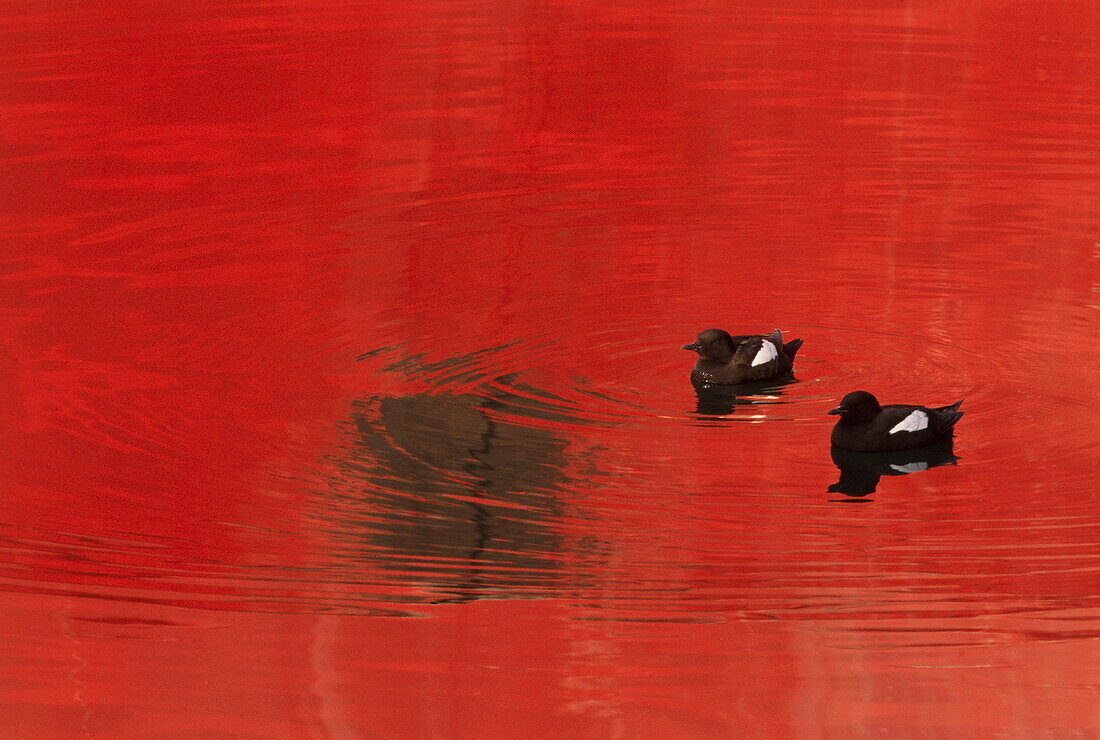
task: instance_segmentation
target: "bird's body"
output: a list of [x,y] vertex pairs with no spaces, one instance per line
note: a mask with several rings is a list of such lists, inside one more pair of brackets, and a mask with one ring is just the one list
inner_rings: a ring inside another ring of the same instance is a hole
[[832,430],[831,444],[840,449],[858,452],[887,452],[919,448],[931,445],[952,435],[954,426],[963,415],[958,409],[962,401],[943,407],[928,407],[902,404],[880,405],[873,395],[864,391],[856,391],[845,396],[838,407],[828,413],[841,416]]
[[795,339],[784,344],[781,332],[776,330],[767,335],[732,335],[722,330],[710,329],[700,333],[695,342],[684,347],[700,354],[691,373],[691,382],[697,386],[728,385],[739,385],[781,378],[792,371],[795,355],[802,343],[802,339]]

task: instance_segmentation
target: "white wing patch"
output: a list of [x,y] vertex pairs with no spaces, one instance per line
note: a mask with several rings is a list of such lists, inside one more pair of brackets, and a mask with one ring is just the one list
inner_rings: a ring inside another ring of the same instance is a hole
[[928,415],[924,412],[920,410],[914,410],[904,419],[889,430],[889,434],[894,434],[898,432],[914,432],[928,428]]
[[898,472],[906,474],[923,471],[928,469],[928,463],[921,461],[915,462],[904,465],[899,465],[891,464],[890,467]]
[[771,361],[777,358],[778,354],[775,346],[770,340],[763,340],[762,345],[751,364],[754,367]]

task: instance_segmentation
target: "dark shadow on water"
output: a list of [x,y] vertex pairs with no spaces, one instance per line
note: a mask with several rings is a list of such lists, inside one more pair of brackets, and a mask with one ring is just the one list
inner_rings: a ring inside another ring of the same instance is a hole
[[897,476],[906,475],[945,465],[955,465],[959,458],[953,454],[953,441],[949,439],[944,442],[918,449],[884,453],[852,452],[835,447],[831,448],[832,461],[840,470],[840,479],[829,487],[828,492],[841,493],[854,498],[862,498],[875,492],[882,476]]
[[693,384],[697,396],[696,413],[707,416],[725,416],[733,413],[735,408],[765,405],[781,402],[779,398],[760,398],[770,396],[780,397],[785,395],[784,387],[798,381],[792,374],[783,378],[750,384],[734,385],[721,385]]
[[335,499],[328,516],[343,559],[372,561],[394,586],[427,588],[439,598],[406,597],[410,600],[440,603],[470,601],[485,597],[543,595],[559,577],[561,538],[551,523],[561,519],[562,507],[555,492],[564,479],[566,441],[547,429],[502,422],[497,413],[507,400],[493,396],[509,393],[484,387],[485,393],[433,394],[365,398],[352,405],[353,443],[334,463],[340,471],[329,492]]

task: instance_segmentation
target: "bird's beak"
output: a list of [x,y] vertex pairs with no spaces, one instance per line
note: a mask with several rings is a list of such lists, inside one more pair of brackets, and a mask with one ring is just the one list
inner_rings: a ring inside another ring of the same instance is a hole
[[700,349],[700,345],[697,343],[691,343],[693,344],[684,345],[681,349],[692,351],[697,351]]
[[839,406],[827,412],[828,415],[842,415],[845,410],[843,407]]

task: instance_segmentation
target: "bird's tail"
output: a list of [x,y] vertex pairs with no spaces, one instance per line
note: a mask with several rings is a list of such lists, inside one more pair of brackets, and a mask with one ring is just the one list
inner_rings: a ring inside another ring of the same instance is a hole
[[803,343],[803,339],[797,338],[783,344],[783,352],[792,360],[793,360],[797,352]]
[[935,411],[939,412],[939,418],[943,423],[945,428],[953,427],[962,417],[965,412],[957,411],[963,402],[961,398],[960,400],[951,405],[934,409]]

